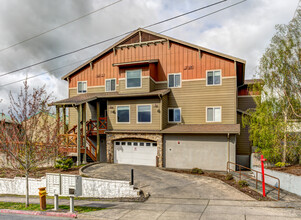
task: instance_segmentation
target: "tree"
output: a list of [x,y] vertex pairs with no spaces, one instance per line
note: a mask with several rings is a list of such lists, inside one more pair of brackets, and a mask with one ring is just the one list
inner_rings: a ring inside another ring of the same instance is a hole
[[286,111],[291,110],[295,117],[301,118],[300,106],[301,100],[301,10],[297,10],[296,15],[288,25],[277,25],[276,28],[277,32],[272,39],[270,44],[261,59],[259,69],[259,74],[265,84],[266,88],[265,92],[268,97],[274,97],[276,92],[278,98],[283,102],[283,110]]
[[26,80],[23,85],[25,86],[21,88],[19,95],[14,95],[11,91],[9,96],[10,100],[10,105],[8,113],[12,120],[9,127],[3,120],[0,124],[0,136],[1,150],[5,153],[10,166],[24,174],[26,178],[26,206],[29,206],[29,192],[28,179],[30,172],[32,172],[34,168],[45,165],[49,160],[51,158],[55,157],[55,152],[59,142],[57,129],[59,128],[58,122],[49,120],[49,117],[45,117],[45,115],[39,113],[50,113],[50,109],[47,104],[52,101],[52,96],[46,93],[45,86],[38,88],[34,88],[30,90]]
[[296,15],[288,25],[276,25],[277,32],[271,40],[270,44],[263,55],[260,61],[259,70],[258,74],[263,81],[264,86],[261,85],[255,86],[260,92],[263,98],[258,104],[256,110],[248,110],[248,115],[243,117],[243,124],[250,127],[250,138],[253,142],[253,145],[258,147],[258,148],[270,162],[277,162],[282,161],[283,165],[287,162],[293,163],[296,162],[296,158],[300,157],[301,162],[300,136],[291,131],[292,121],[297,119],[301,119],[301,32],[301,11],[297,9]]

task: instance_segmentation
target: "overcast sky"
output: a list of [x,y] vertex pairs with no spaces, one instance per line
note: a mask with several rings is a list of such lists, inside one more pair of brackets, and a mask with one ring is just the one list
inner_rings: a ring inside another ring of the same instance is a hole
[[[1,50],[36,35],[72,20],[118,0],[4,0],[0,0],[1,5],[0,10],[0,75],[19,68],[51,58],[138,28],[211,4],[221,0],[168,0],[125,0],[98,12],[36,38],[5,50]],[[163,34],[211,49],[241,58],[246,59],[246,78],[253,78],[258,62],[274,33],[276,24],[287,24],[293,17],[298,0],[247,0],[247,1],[226,10],[170,31]],[[48,91],[53,93],[57,100],[67,97],[67,83],[60,78],[81,63],[80,61],[92,57],[111,45],[119,39],[117,39],[65,57],[58,59],[21,71],[0,77],[0,98],[4,100],[0,104],[0,110],[6,112],[9,91],[18,92],[23,82],[16,83],[6,86],[2,85],[32,76],[68,65],[68,66],[59,70],[39,76],[29,80],[29,85],[35,87],[46,84]],[[220,4],[151,28],[152,31],[159,32],[171,27],[235,3],[240,0],[229,0]]]

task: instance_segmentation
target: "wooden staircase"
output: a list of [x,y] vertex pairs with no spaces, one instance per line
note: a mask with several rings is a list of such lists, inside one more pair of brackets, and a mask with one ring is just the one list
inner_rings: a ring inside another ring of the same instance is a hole
[[[86,152],[87,156],[91,158],[92,161],[97,161],[97,148],[89,137],[99,134],[104,134],[104,133],[107,128],[107,118],[102,117],[100,118],[99,119],[99,129],[97,129],[97,121],[95,120],[90,120],[86,122]],[[77,156],[77,131],[78,133],[77,125],[76,125],[70,129],[66,134],[62,134],[60,135],[61,143],[59,148],[59,152],[70,156],[71,155],[76,155],[74,154],[75,152]],[[85,152],[85,148],[83,145],[83,141],[84,135],[81,135],[81,153],[84,154]],[[81,129],[81,133],[83,133],[83,129]]]

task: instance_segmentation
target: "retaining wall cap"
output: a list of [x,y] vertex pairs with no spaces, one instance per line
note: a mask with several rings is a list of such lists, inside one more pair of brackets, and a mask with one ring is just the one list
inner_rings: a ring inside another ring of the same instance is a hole
[[85,169],[91,166],[96,164],[100,164],[102,162],[92,162],[94,163],[90,163],[84,166],[79,169],[79,175],[85,175],[84,171],[83,173],[84,169]]
[[16,210],[5,209],[1,209],[0,212],[0,213],[17,214],[29,215],[42,216],[46,216],[63,217],[76,218],[77,216],[77,214],[73,213],[68,213],[56,212],[34,211]]

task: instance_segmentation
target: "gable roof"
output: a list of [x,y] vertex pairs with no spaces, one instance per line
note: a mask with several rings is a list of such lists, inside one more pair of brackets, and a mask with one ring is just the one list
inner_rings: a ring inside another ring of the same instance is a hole
[[240,62],[244,64],[246,63],[246,61],[242,59],[232,56],[225,54],[206,48],[193,44],[183,41],[164,35],[148,30],[141,28],[139,28],[123,38],[111,46],[84,63],[67,74],[62,77],[63,80],[65,80],[79,70],[88,65],[92,62],[108,52],[120,44],[124,43],[126,40],[130,38],[136,34],[140,32],[143,32],[148,34],[153,35],[159,38],[168,40],[169,41],[178,43],[198,50],[206,52],[212,54],[231,60]]

